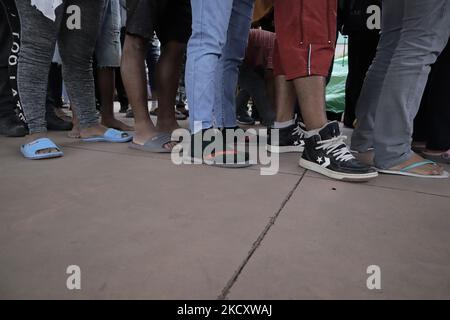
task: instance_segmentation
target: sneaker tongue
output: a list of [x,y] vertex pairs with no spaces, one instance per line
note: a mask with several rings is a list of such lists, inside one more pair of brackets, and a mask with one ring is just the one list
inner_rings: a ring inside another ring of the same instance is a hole
[[322,140],[327,140],[340,136],[340,131],[339,124],[336,122],[332,122],[328,124],[324,127],[324,128],[320,130],[319,134],[320,134]]

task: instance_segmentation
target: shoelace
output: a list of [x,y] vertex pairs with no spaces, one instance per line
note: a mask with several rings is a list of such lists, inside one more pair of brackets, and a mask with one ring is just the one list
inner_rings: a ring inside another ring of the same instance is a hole
[[299,136],[300,138],[300,139],[304,137],[305,134],[300,125],[299,125],[293,130],[292,135],[295,136]]
[[348,149],[345,144],[346,136],[342,135],[328,140],[318,141],[319,146],[316,147],[316,150],[321,150],[321,149],[325,150],[327,155],[332,154],[337,160],[342,161],[349,161],[355,159],[355,158]]

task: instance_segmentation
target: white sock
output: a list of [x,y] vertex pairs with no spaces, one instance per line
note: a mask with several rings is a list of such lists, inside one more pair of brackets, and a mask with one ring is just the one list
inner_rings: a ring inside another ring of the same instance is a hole
[[305,137],[308,138],[309,138],[315,135],[318,135],[321,130],[326,127],[329,123],[326,123],[324,126],[318,129],[311,130],[309,131],[305,131]]
[[275,129],[281,129],[286,128],[295,124],[295,120],[293,119],[288,121],[282,122],[274,122],[273,127]]

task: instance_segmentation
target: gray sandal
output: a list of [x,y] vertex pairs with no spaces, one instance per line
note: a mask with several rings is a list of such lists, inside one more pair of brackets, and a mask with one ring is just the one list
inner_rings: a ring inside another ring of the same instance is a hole
[[171,150],[164,148],[165,145],[172,142],[170,134],[162,133],[158,133],[157,135],[149,139],[142,145],[137,144],[133,142],[130,143],[129,146],[132,149],[153,153],[171,153]]

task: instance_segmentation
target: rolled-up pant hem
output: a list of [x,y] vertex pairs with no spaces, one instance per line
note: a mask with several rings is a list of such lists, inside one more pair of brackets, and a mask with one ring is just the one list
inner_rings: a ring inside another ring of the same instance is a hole
[[384,161],[378,161],[376,155],[375,156],[375,166],[380,169],[385,170],[387,170],[397,166],[411,159],[411,158],[414,154],[415,153],[411,150],[410,152],[405,154],[400,157],[393,160],[382,162]]

